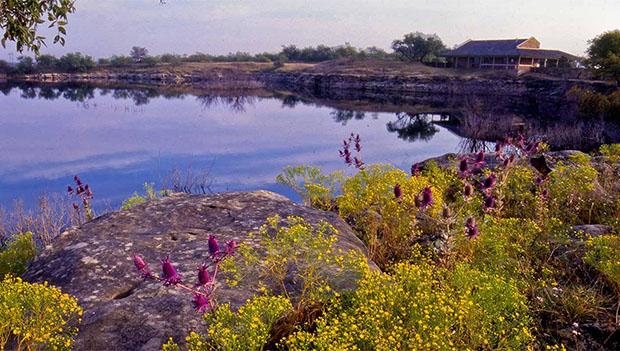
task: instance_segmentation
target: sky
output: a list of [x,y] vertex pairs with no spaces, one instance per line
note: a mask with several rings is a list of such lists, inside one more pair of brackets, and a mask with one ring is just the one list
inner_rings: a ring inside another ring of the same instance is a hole
[[[543,48],[558,49],[578,55],[585,53],[588,40],[605,31],[620,28],[620,0],[521,0],[517,1],[479,0],[316,0],[309,1],[295,0],[167,0],[163,5],[157,0],[76,0],[76,12],[70,15],[66,47],[49,43],[41,52],[59,55],[69,52],[81,51],[97,58],[120,54],[128,54],[132,46],[144,46],[153,54],[172,52],[182,54],[198,52],[221,54],[238,51],[256,52],[277,51],[285,44],[304,46],[323,44],[334,46],[347,42],[356,47],[375,46],[388,49],[392,41],[406,33],[418,31],[438,34],[449,48],[468,39],[512,38],[533,36],[540,40]],[[0,49],[0,58],[8,59],[17,57],[13,49]],[[50,38],[54,33],[43,31]]]

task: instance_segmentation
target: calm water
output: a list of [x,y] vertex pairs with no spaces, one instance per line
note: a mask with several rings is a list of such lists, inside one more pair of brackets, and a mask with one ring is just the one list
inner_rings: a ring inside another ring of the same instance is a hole
[[300,102],[294,96],[278,97],[263,93],[259,96],[205,94],[198,96],[187,93],[159,94],[151,90],[129,89],[67,89],[28,87],[12,88],[5,86],[0,95],[0,205],[9,206],[18,198],[23,199],[27,206],[32,206],[41,193],[62,193],[74,175],[78,175],[94,189],[96,206],[116,207],[135,191],[141,191],[145,181],[161,185],[175,169],[207,174],[212,192],[267,189],[292,197],[292,192],[274,181],[276,176],[286,165],[309,164],[319,166],[328,171],[343,169],[343,162],[337,155],[342,139],[351,133],[359,133],[363,141],[363,160],[367,163],[384,162],[408,169],[412,163],[461,149],[463,139],[442,126],[425,123],[411,127],[411,116],[389,112],[352,111]]

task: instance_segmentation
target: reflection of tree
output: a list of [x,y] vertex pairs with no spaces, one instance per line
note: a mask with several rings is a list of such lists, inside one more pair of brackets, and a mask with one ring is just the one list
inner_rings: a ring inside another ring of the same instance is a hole
[[0,91],[3,95],[7,96],[9,95],[13,88],[14,87],[9,84],[0,84]]
[[365,118],[365,112],[360,111],[346,110],[335,110],[330,113],[333,117],[334,121],[335,121],[342,124],[343,126],[347,124],[348,121],[353,119],[357,120],[361,120]]
[[84,102],[87,100],[94,99],[95,95],[95,88],[87,86],[81,86],[77,87],[68,87],[62,90],[62,96],[66,99],[75,102]]
[[300,102],[301,104],[301,99],[298,97],[294,95],[285,95],[280,97],[278,98],[280,98],[282,102],[282,106],[285,107],[293,108],[299,104]]
[[159,97],[160,96],[159,92],[155,89],[142,89],[129,88],[125,89],[114,89],[112,95],[113,99],[131,99],[136,106],[147,105],[150,101],[150,99]]
[[492,150],[492,146],[495,144],[488,141],[472,138],[463,138],[459,143],[459,153],[476,153],[480,151],[483,151],[487,152]]
[[428,114],[412,114],[404,112],[396,114],[398,120],[387,123],[387,130],[390,132],[396,132],[399,138],[408,141],[413,142],[419,140],[428,141],[440,130],[434,126],[432,122],[432,115]]
[[254,105],[256,101],[256,97],[252,96],[242,95],[229,95],[225,96],[219,95],[201,95],[196,97],[197,99],[205,109],[211,108],[220,105],[224,106],[228,108],[233,112],[240,113],[245,111],[245,106],[249,104],[250,105]]

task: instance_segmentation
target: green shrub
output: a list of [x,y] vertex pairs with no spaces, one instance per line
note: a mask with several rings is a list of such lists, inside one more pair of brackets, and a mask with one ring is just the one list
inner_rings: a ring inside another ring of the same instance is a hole
[[268,218],[268,224],[262,226],[257,234],[250,233],[250,239],[255,242],[254,245],[243,243],[238,247],[234,259],[225,261],[222,265],[222,271],[233,276],[228,282],[235,287],[241,280],[247,280],[248,285],[258,285],[259,292],[285,296],[295,304],[296,309],[301,309],[306,306],[327,301],[333,296],[337,296],[341,286],[349,286],[360,278],[363,271],[368,269],[366,258],[360,253],[354,250],[345,251],[336,246],[338,230],[325,221],[313,226],[301,218],[291,216],[286,219],[287,225],[282,225],[280,216]]
[[349,301],[334,307],[318,320],[315,331],[301,330],[287,339],[284,343],[292,350],[459,350],[526,349],[533,339],[530,328],[531,320],[527,313],[526,299],[510,281],[472,269],[465,265],[460,265],[452,272],[424,261],[416,264],[402,263],[395,266],[392,274],[369,272],[361,282],[359,289],[355,291]]
[[[443,202],[442,195],[444,191],[432,185],[431,180],[424,176],[411,177],[403,171],[392,166],[386,165],[374,165],[362,170],[354,176],[346,179],[342,187],[342,195],[338,197],[337,202],[340,216],[351,224],[368,247],[370,258],[381,267],[408,255],[413,241],[420,236],[421,232],[416,226],[418,214],[422,214],[427,218],[438,218],[441,214]],[[423,211],[418,209],[416,199],[426,186],[430,186],[433,194],[433,204]],[[402,194],[402,199],[395,199],[394,187],[399,184]]]
[[31,284],[7,275],[0,283],[0,349],[4,349],[8,342],[13,343],[18,350],[71,350],[77,331],[76,325],[80,322],[82,311],[75,298],[63,293],[57,288],[49,286],[45,283],[41,284]]
[[6,249],[0,252],[0,279],[9,274],[18,276],[24,273],[28,264],[36,256],[36,249],[32,232],[26,232],[28,233],[16,235]]
[[145,195],[141,195],[136,192],[130,197],[123,201],[121,206],[121,210],[126,210],[131,208],[137,205],[147,202],[147,201],[156,199],[160,196],[154,189],[153,185],[148,183],[144,183]]
[[537,175],[531,167],[517,165],[510,168],[503,181],[498,183],[497,192],[501,194],[501,199],[497,202],[501,201],[501,216],[508,218],[524,218],[533,219],[537,218],[540,209],[543,205],[540,201],[540,197],[537,190],[535,181]]
[[592,223],[598,219],[592,215],[596,214],[594,206],[605,207],[597,196],[597,180],[598,172],[590,165],[567,165],[559,163],[549,175],[548,190],[549,188],[549,205],[552,215],[567,223],[576,224]]
[[[220,306],[211,314],[206,314],[205,319],[209,322],[208,333],[208,339],[194,332],[190,333],[186,338],[186,345],[184,349],[190,351],[216,350],[227,351],[260,351],[269,340],[271,328],[276,320],[285,313],[291,310],[292,306],[289,300],[280,296],[256,296],[249,300],[235,312],[231,310],[230,305],[226,304]],[[181,348],[171,340],[163,346],[163,351],[173,351]]]
[[599,150],[600,153],[605,157],[610,160],[611,163],[617,163],[620,159],[620,144],[612,144],[608,145],[602,145]]
[[288,186],[297,192],[302,198],[305,204],[312,207],[325,210],[332,210],[334,207],[334,199],[337,194],[339,184],[343,178],[342,173],[337,172],[327,175],[322,173],[318,167],[308,166],[303,165],[294,167],[289,166],[285,168],[281,174],[276,177],[277,182]]
[[617,288],[620,294],[620,237],[615,235],[605,235],[593,238],[587,242],[587,252],[584,258],[585,262],[586,262],[594,267],[599,271]]

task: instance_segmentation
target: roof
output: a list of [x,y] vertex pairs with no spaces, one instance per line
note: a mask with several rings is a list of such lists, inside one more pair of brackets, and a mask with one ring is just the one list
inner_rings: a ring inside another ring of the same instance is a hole
[[564,56],[570,59],[577,59],[576,56],[557,50],[549,50],[537,48],[519,47],[535,38],[528,39],[485,40],[470,40],[452,50],[447,50],[441,53],[440,56],[449,57],[498,56],[523,56],[535,58],[550,59],[558,59]]

